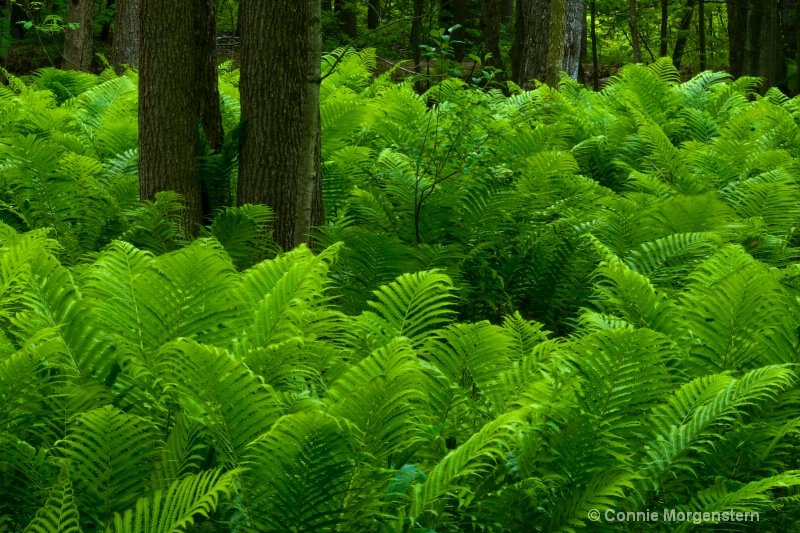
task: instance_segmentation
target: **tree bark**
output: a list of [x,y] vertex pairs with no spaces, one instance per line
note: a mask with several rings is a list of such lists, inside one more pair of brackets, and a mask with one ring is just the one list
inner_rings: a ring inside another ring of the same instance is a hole
[[533,88],[533,80],[544,80],[546,75],[549,27],[550,19],[550,0],[517,0],[517,18],[515,30],[514,61],[516,68],[514,76],[516,83],[526,89]]
[[638,8],[636,0],[629,0],[628,5],[628,21],[631,34],[631,42],[633,54],[633,63],[641,63],[641,49],[638,24]]
[[779,0],[779,12],[784,55],[785,58],[795,58],[797,53],[796,39],[797,11],[798,5],[797,0]]
[[524,20],[528,13],[527,4],[530,0],[517,0],[515,5],[514,28],[510,52],[511,66],[511,72],[513,81],[520,86],[524,86],[524,74],[522,71],[522,58],[526,42],[526,30],[527,22]]
[[67,0],[67,13],[66,20],[67,24],[78,24],[77,29],[67,29],[65,34],[64,57],[63,68],[67,70],[79,70],[88,71],[91,66],[93,56],[92,51],[92,42],[93,4],[92,0]]
[[549,44],[548,48],[546,82],[551,87],[557,88],[560,83],[560,76],[564,61],[566,45],[567,17],[568,7],[567,0],[552,0],[552,9],[550,19]]
[[583,11],[580,22],[581,22],[581,30],[579,55],[578,57],[579,63],[578,80],[581,84],[586,85],[588,84],[584,63],[587,57],[588,50],[590,50],[589,45],[589,39],[586,9],[586,3],[582,4]]
[[777,86],[785,81],[785,60],[783,50],[783,41],[781,37],[781,32],[777,0],[764,0],[761,4],[762,12],[761,19],[760,40],[758,48],[759,53],[757,75],[765,79],[765,87]]
[[567,0],[567,19],[565,39],[565,50],[563,60],[563,71],[577,81],[580,71],[581,61],[584,51],[584,41],[583,36],[586,23],[585,0]]
[[512,47],[512,70],[515,82],[524,88],[531,88],[533,79],[546,80],[547,74],[550,44],[560,40],[559,46],[563,46],[560,70],[566,71],[573,79],[577,79],[581,54],[581,35],[584,15],[584,0],[564,0],[566,12],[564,29],[556,39],[551,39],[551,12],[561,0],[518,0],[514,43]]
[[321,41],[320,0],[297,0],[290,2],[265,2],[261,0],[242,0],[240,7],[240,24],[242,41],[240,91],[244,128],[240,151],[240,162],[237,200],[239,205],[250,203],[270,205],[275,214],[274,239],[286,250],[307,241],[310,227],[322,223],[321,181],[319,144],[320,140],[319,97]]
[[367,28],[371,30],[377,29],[380,25],[382,16],[382,7],[381,0],[368,0],[368,9]]
[[735,77],[741,76],[747,69],[745,63],[745,48],[747,41],[747,0],[727,0],[728,27],[729,47],[729,65],[730,73]]
[[795,54],[794,56],[797,67],[794,91],[796,94],[800,94],[800,6],[795,5],[795,22],[794,29],[795,49]]
[[673,54],[673,62],[676,68],[680,68],[683,56],[688,39],[688,35],[695,6],[697,0],[687,0],[682,18],[679,27],[678,34]]
[[117,0],[114,26],[113,39],[112,62],[119,71],[125,64],[131,67],[137,67],[139,63],[140,45],[140,0]]
[[487,64],[503,71],[504,68],[500,43],[501,6],[498,0],[482,0],[481,5],[482,15],[481,19],[482,25],[482,32],[485,50],[492,55]]
[[141,0],[140,23],[141,37],[139,89],[139,148],[140,195],[143,200],[152,200],[159,191],[175,191],[182,195],[185,208],[181,216],[181,227],[188,236],[195,235],[204,217],[203,188],[200,182],[198,160],[198,133],[201,126],[212,143],[216,134],[213,130],[213,115],[220,113],[216,75],[210,75],[208,66],[214,64],[214,38],[209,38],[209,21],[214,19],[215,0],[177,0],[166,3],[159,0]]
[[[208,143],[214,150],[219,151],[222,147],[224,135],[221,114],[216,52],[216,0],[194,0],[200,4],[195,10],[195,41],[196,77],[198,90],[196,94],[199,108],[199,121]],[[210,216],[207,212],[203,215]]]
[[765,78],[764,90],[785,81],[785,61],[780,29],[777,0],[728,0],[729,61],[731,74],[737,77],[745,75],[757,76]]

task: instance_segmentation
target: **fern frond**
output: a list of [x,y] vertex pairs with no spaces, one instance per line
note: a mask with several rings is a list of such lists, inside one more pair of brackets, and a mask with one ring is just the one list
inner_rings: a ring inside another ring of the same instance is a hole
[[361,503],[361,528],[372,522],[379,500],[367,498],[366,490],[375,481],[354,478],[355,445],[351,431],[343,421],[331,415],[311,410],[284,416],[275,423],[273,427],[250,447],[250,475],[259,480],[251,492],[249,511],[254,529],[265,532],[292,531],[304,531],[309,532],[335,528],[344,522],[348,505]]
[[[642,483],[636,490],[641,496],[643,487],[660,481],[664,484],[679,483],[685,474],[692,475],[699,461],[699,455],[713,446],[715,441],[724,438],[725,430],[740,417],[746,416],[747,409],[753,406],[763,405],[775,400],[778,394],[792,385],[797,380],[794,374],[787,366],[767,366],[750,371],[739,379],[720,374],[698,378],[681,387],[669,402],[654,409],[649,423],[652,439],[647,447],[647,461]],[[654,488],[666,490],[666,486]]]
[[110,406],[84,412],[76,420],[63,443],[63,452],[70,462],[72,475],[76,484],[80,487],[80,506],[96,526],[107,524],[112,518],[114,513],[122,510],[135,501],[145,488],[152,460],[151,444],[154,439],[154,429],[148,421],[122,412]]
[[25,533],[81,533],[79,512],[76,504],[68,469],[62,468],[57,485],[52,489],[45,506],[38,511],[35,518],[25,529]]
[[262,384],[242,362],[237,360],[224,350],[200,344],[190,340],[182,339],[166,345],[160,350],[161,362],[160,369],[163,380],[180,393],[178,400],[183,406],[188,416],[202,421],[215,438],[217,450],[227,462],[235,467],[241,464],[248,445],[268,430],[278,415],[280,405],[278,399],[270,388]]
[[369,304],[386,323],[394,335],[409,337],[416,344],[422,341],[425,335],[448,321],[453,314],[452,306],[454,302],[452,282],[445,274],[432,271],[413,274],[404,274],[395,281],[373,292],[374,298]]
[[485,425],[467,441],[444,457],[427,475],[424,483],[414,485],[413,497],[409,511],[409,519],[415,527],[425,526],[432,528],[451,514],[458,512],[459,507],[477,497],[482,478],[501,463],[519,427],[527,421],[528,411],[524,409],[503,414]]
[[237,479],[239,472],[235,470],[224,472],[218,469],[185,476],[171,484],[167,489],[157,491],[150,497],[140,498],[133,509],[129,509],[122,514],[116,514],[113,523],[107,529],[107,533],[140,533],[183,532],[202,519],[208,519],[224,498],[235,493]]
[[381,348],[351,367],[330,386],[326,401],[330,406],[329,411],[338,417],[349,419],[357,429],[356,433],[361,441],[360,450],[378,462],[413,445],[422,438],[421,428],[426,425],[427,392],[418,358],[407,340],[397,340]]

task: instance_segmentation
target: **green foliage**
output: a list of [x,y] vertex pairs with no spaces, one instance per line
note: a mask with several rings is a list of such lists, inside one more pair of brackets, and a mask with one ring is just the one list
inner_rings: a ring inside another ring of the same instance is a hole
[[[175,224],[180,199],[169,192],[146,204],[136,200],[135,74],[95,78],[47,71],[0,88],[0,200],[0,531],[537,531],[612,530],[611,525],[589,521],[591,510],[759,511],[759,531],[793,531],[798,525],[798,345],[800,277],[796,231],[800,190],[797,102],[774,92],[758,97],[752,81],[705,73],[682,85],[669,62],[624,68],[601,94],[569,84],[506,96],[449,80],[420,95],[409,85],[371,76],[374,53],[343,52],[342,61],[327,60],[322,88],[323,156],[328,223],[315,232],[315,243],[276,256],[270,240],[271,211],[264,205],[222,209],[200,238],[188,243]],[[235,72],[222,72],[226,124],[238,121]],[[738,532],[752,523],[708,524]],[[225,176],[228,161],[214,162]],[[679,531],[692,525],[661,524]]]

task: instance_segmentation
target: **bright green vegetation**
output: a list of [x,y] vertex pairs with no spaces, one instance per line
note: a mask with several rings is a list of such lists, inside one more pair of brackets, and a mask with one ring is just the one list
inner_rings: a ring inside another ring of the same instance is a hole
[[[790,531],[798,529],[800,393],[797,371],[800,281],[797,228],[800,217],[800,105],[774,90],[757,97],[754,81],[707,72],[682,85],[669,62],[625,68],[601,94],[571,84],[503,97],[449,80],[420,96],[385,77],[372,81],[368,52],[350,56],[323,82],[322,103],[326,206],[330,223],[318,231],[319,250],[302,247],[269,260],[269,209],[249,206],[224,211],[198,241],[184,243],[173,217],[179,201],[168,194],[145,206],[136,199],[135,79],[44,71],[0,91],[0,397],[0,530],[11,531],[378,531],[543,531],[619,529],[586,519],[590,509],[760,512],[758,531]],[[218,207],[225,207],[235,167],[222,154],[203,162]],[[238,121],[235,72],[222,76],[223,107],[229,131]],[[753,523],[727,523],[726,530],[753,530]],[[689,530],[692,524],[667,524],[665,529]],[[650,524],[630,524],[630,530],[650,530]]]

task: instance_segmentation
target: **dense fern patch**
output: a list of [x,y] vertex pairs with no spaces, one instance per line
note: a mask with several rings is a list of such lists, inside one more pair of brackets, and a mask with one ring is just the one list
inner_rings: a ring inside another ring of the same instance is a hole
[[[527,531],[616,530],[620,523],[592,522],[592,511],[758,512],[758,531],[790,531],[798,529],[800,396],[797,371],[800,281],[796,231],[800,216],[798,103],[774,91],[758,96],[754,80],[705,73],[681,85],[669,63],[625,68],[601,94],[566,83],[559,92],[546,87],[511,95],[477,91],[451,79],[423,94],[370,75],[371,54],[351,54],[324,80],[322,98],[327,225],[316,231],[317,250],[302,248],[275,255],[269,240],[270,211],[263,207],[224,208],[231,189],[218,189],[221,213],[198,241],[186,242],[173,219],[179,200],[168,193],[149,205],[136,201],[135,75],[90,77],[47,71],[0,89],[0,475],[0,531]],[[206,157],[205,173],[218,184],[235,181],[235,167],[225,153]],[[228,130],[238,122],[235,72],[223,73],[222,96]],[[752,530],[753,523],[727,521],[720,530]],[[664,530],[689,530],[690,522],[657,524]],[[629,530],[649,530],[653,524],[627,523]]]

